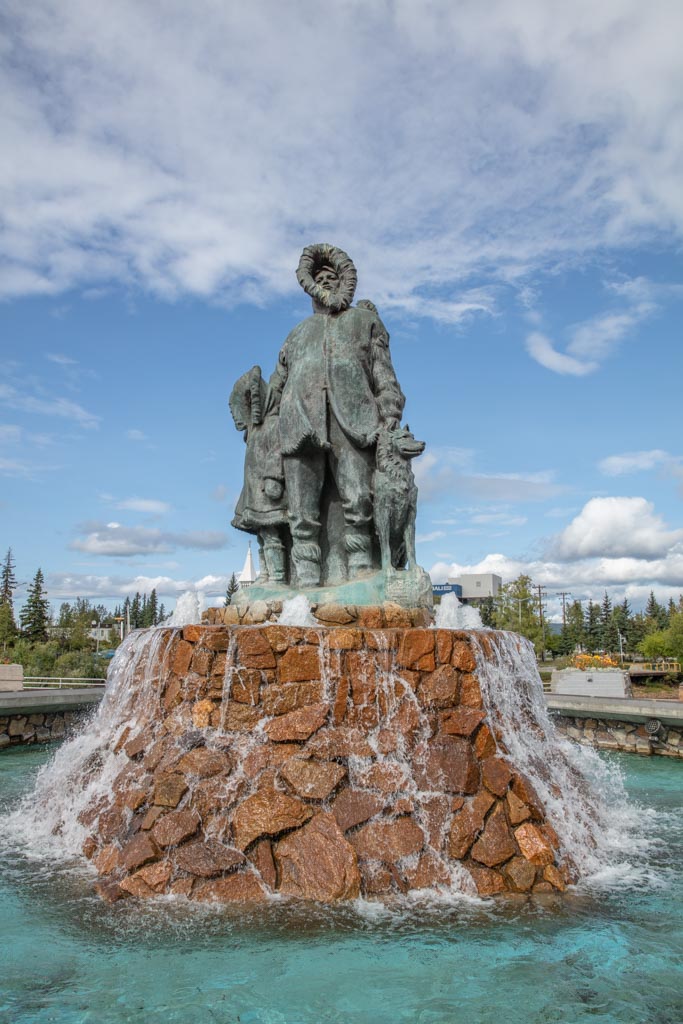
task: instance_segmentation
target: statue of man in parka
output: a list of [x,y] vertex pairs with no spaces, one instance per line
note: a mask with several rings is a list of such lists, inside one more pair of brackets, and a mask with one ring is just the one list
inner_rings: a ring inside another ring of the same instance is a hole
[[373,571],[373,515],[372,484],[376,439],[381,428],[394,429],[400,422],[405,400],[396,377],[389,350],[389,336],[372,302],[351,306],[358,276],[350,256],[328,243],[305,247],[297,271],[298,282],[312,299],[314,314],[296,326],[286,339],[269,384],[268,411],[279,411],[279,428],[292,543],[291,560],[299,588],[317,587],[321,578],[321,502],[326,470],[331,471],[343,510],[347,578],[352,579]]

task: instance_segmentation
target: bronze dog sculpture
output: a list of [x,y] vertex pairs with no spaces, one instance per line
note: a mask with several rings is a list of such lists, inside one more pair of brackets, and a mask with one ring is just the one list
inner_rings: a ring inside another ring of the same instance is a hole
[[374,476],[374,522],[380,545],[381,569],[413,569],[416,565],[415,538],[415,526],[418,492],[410,462],[424,451],[425,443],[415,439],[408,425],[394,429],[382,429],[378,435]]

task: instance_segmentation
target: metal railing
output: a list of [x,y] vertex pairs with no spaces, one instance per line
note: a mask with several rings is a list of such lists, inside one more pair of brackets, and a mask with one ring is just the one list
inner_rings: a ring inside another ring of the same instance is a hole
[[104,687],[106,683],[106,679],[100,678],[62,677],[24,677],[23,684],[23,688],[27,689],[38,688],[72,688],[95,687]]

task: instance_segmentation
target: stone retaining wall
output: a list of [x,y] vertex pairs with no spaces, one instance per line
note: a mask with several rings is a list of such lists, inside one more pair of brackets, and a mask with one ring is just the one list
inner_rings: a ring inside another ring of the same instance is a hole
[[679,726],[668,726],[662,723],[656,733],[648,731],[645,724],[607,719],[585,718],[552,713],[552,719],[558,730],[577,742],[606,750],[631,752],[646,756],[657,755],[678,758],[683,758],[683,729]]
[[16,714],[0,716],[0,750],[12,745],[31,744],[62,740],[78,727],[87,712],[71,711],[63,712],[26,714]]
[[562,890],[573,877],[573,867],[558,856],[560,843],[529,780],[514,766],[489,720],[476,672],[478,644],[490,654],[497,635],[426,629],[305,628],[282,626],[192,626],[155,632],[155,648],[131,666],[129,683],[121,689],[119,718],[101,762],[114,780],[110,795],[78,814],[88,833],[83,849],[102,877],[97,889],[106,899],[171,893],[206,901],[263,900],[272,892],[325,902],[468,884],[481,894]]

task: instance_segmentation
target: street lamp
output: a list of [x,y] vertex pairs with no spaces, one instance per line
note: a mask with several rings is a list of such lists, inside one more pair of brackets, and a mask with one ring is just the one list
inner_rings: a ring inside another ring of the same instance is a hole
[[91,624],[92,628],[96,633],[96,656],[99,651],[99,631],[98,622],[94,619]]
[[624,660],[623,647],[623,643],[625,639],[622,635],[618,629],[618,638],[621,664],[623,665]]

